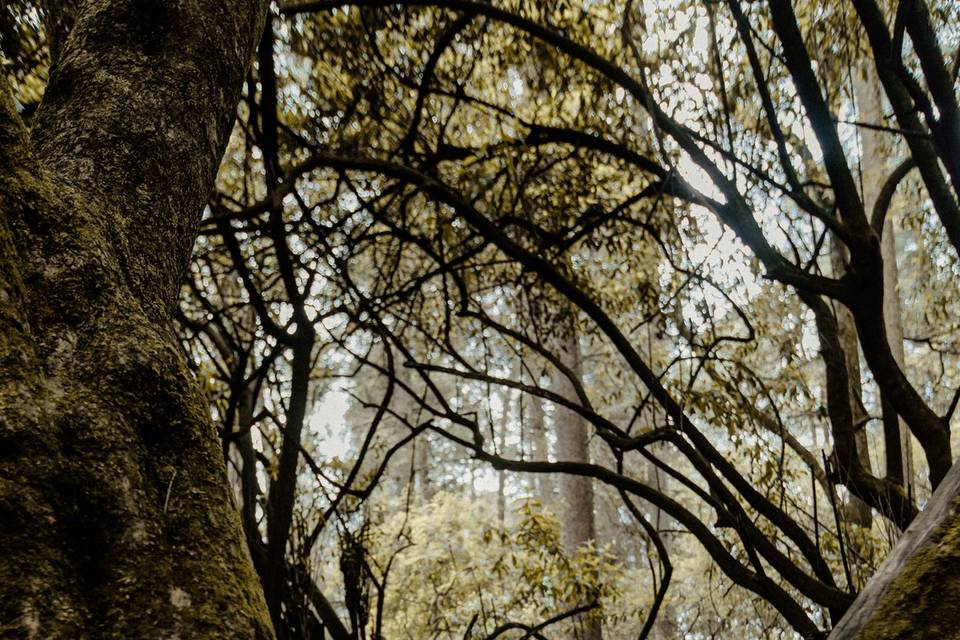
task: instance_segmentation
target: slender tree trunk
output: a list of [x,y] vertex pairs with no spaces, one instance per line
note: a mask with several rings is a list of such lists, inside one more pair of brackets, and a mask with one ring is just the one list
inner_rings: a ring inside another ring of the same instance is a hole
[[[673,604],[668,595],[661,607],[656,620],[651,630],[651,640],[670,640],[677,637],[679,631],[676,622],[676,614]],[[662,541],[669,553],[673,547],[671,535],[663,530],[673,528],[674,524],[666,513],[658,507],[649,505],[650,522],[661,535]],[[669,477],[664,473],[651,461],[646,461],[645,465],[646,480],[647,484],[668,495],[670,491],[669,484]],[[659,442],[651,447],[651,451],[657,455],[670,454]]]
[[[407,445],[391,458],[384,480],[380,483],[385,496],[399,498],[401,509],[408,493],[414,489],[410,482],[415,481],[417,469],[416,451],[420,446],[423,435],[415,442]],[[405,393],[397,391],[392,402],[395,412],[412,420],[415,409],[413,400]],[[384,420],[383,431],[389,435],[390,440],[400,439],[409,428],[400,420],[388,415]],[[399,365],[395,372],[398,390],[402,385],[411,386],[414,382],[409,369]],[[358,446],[366,433],[367,424],[360,420],[357,426],[357,440],[354,446]]]
[[[884,320],[894,356],[901,369],[905,369],[901,307],[899,293],[899,273],[896,260],[895,241],[895,232],[892,216],[888,215],[885,221],[881,245],[884,267]],[[906,425],[889,402],[883,396],[882,405],[885,439],[887,443],[887,475],[901,480],[908,495],[914,496],[915,471],[913,461],[912,435]]]
[[[529,409],[528,430],[530,434],[531,452],[531,459],[537,461],[550,461],[550,447],[545,420],[545,415],[542,399],[535,397],[529,397],[527,403]],[[552,509],[555,501],[555,490],[554,479],[551,474],[534,474],[533,478],[535,494],[544,507]]]
[[[498,522],[501,527],[505,525],[506,511],[506,470],[500,469],[497,473],[497,502],[496,500]],[[500,454],[506,457],[506,420],[503,420],[497,435],[497,447]]]
[[[564,508],[564,544],[568,550],[574,551],[583,545],[595,540],[592,480],[574,475],[563,475],[560,480],[562,500]],[[557,448],[559,460],[575,462],[589,462],[590,458],[587,426],[582,417],[572,411],[558,407],[556,413]],[[561,360],[577,377],[582,375],[581,353],[576,335],[565,340]],[[556,393],[568,398],[576,398],[569,381],[564,377],[559,375],[554,385]]]
[[[594,492],[591,478],[565,474],[560,477],[560,494],[563,507],[563,543],[568,553],[573,554],[581,547],[596,542],[594,512]],[[579,414],[561,407],[557,407],[555,420],[557,436],[557,455],[560,460],[572,462],[589,463],[590,459],[588,431],[586,422]],[[560,355],[561,361],[576,377],[582,379],[582,357],[577,333],[573,329],[563,343]],[[588,617],[583,619],[583,640],[599,640],[602,636],[600,622]],[[554,391],[565,398],[577,400],[572,384],[563,374],[558,374],[554,384]]]
[[415,470],[416,482],[419,499],[421,503],[427,503],[431,501],[436,492],[436,488],[431,476],[432,450],[431,444],[427,434],[422,434],[415,440]]
[[[872,473],[868,436],[866,426],[868,417],[863,403],[859,348],[856,326],[851,311],[838,303],[836,310],[839,338],[843,348],[847,366],[851,412],[855,430],[854,441],[860,463],[867,472]],[[872,525],[872,511],[869,505],[855,495],[850,495],[845,506],[845,517],[856,525],[867,527]],[[834,239],[831,243],[831,257],[835,276],[840,277],[844,273],[846,261],[844,247]]]
[[[892,210],[885,218],[881,243],[881,253],[883,264],[883,313],[885,326],[892,353],[899,367],[904,370],[903,334],[901,320],[901,308],[898,288],[899,278],[896,257],[893,214]],[[912,459],[911,433],[885,396],[882,401],[887,466],[886,475],[902,482],[909,495],[913,495],[912,487],[914,474]],[[868,211],[872,210],[888,172],[890,149],[884,138],[885,133],[865,128],[860,130],[862,163],[861,172],[864,203]],[[883,124],[882,88],[873,63],[865,60],[854,80],[854,88],[859,120],[866,123]]]
[[237,415],[237,430],[239,434],[236,438],[236,446],[241,462],[240,486],[242,498],[241,509],[241,519],[248,544],[259,574],[264,573],[263,562],[257,562],[258,555],[263,556],[263,542],[257,519],[257,505],[262,493],[258,477],[256,454],[253,443],[252,432],[256,399],[252,387],[248,386],[241,393]]
[[0,524],[0,613],[5,633],[24,638],[271,638],[273,634],[228,486],[222,454],[203,398],[184,364],[170,321],[200,219],[230,129],[245,67],[258,36],[265,5],[259,0],[148,2],[140,0],[86,0],[57,49],[46,94],[28,135],[5,90],[0,97]]
[[267,530],[266,563],[261,577],[272,619],[279,630],[282,617],[282,601],[287,589],[287,550],[290,540],[290,533],[294,513],[302,431],[305,423],[312,367],[312,338],[296,346],[291,361],[291,388],[289,401],[285,411],[282,444],[278,461],[276,480],[271,483],[267,500]]

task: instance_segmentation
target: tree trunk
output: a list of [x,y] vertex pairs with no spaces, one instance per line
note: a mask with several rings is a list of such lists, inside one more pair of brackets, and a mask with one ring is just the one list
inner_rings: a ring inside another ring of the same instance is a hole
[[[543,401],[538,397],[531,396],[526,399],[529,406],[529,424],[531,459],[537,461],[550,461],[550,446],[547,434]],[[550,474],[534,474],[532,479],[536,496],[544,507],[553,509],[555,500],[554,477]],[[534,384],[540,384],[537,379]]]
[[[893,216],[891,211],[885,218],[881,243],[881,253],[883,265],[883,313],[885,326],[892,353],[899,367],[904,370],[903,332],[901,322],[901,309],[898,287],[899,277],[896,259]],[[909,495],[913,496],[912,485],[914,475],[910,432],[887,399],[883,397],[882,401],[887,467],[887,476],[900,481]],[[889,145],[885,144],[885,133],[863,127],[860,132],[862,165],[861,174],[864,204],[868,211],[872,211],[888,172],[888,163],[883,160],[890,156]],[[882,88],[873,63],[865,60],[853,82],[859,120],[866,123],[883,124]]]
[[[502,469],[497,471],[497,499],[496,501],[498,522],[501,528],[504,527],[506,518],[506,471]],[[497,436],[498,443],[497,450],[501,456],[507,457],[506,448],[506,433],[507,431],[506,418],[501,423]]]
[[[839,338],[843,348],[847,366],[851,412],[855,429],[854,440],[859,460],[865,470],[872,474],[872,466],[869,451],[869,442],[866,426],[868,416],[863,405],[862,385],[860,369],[860,359],[856,326],[851,312],[845,306],[837,304],[836,310]],[[845,505],[845,518],[859,526],[870,527],[872,523],[872,511],[870,505],[851,493]],[[831,241],[831,258],[835,277],[841,277],[845,271],[847,260],[843,246],[836,240]]]
[[273,637],[270,622],[244,540],[206,404],[184,364],[170,322],[204,205],[231,127],[244,70],[260,30],[266,4],[258,0],[160,2],[155,0],[88,0],[82,3],[72,30],[59,44],[46,93],[29,135],[5,90],[0,98],[0,500],[0,612],[6,633],[29,638],[154,638]]
[[[673,604],[668,596],[662,604],[650,633],[651,640],[668,640],[678,637],[679,631],[676,621],[676,612]],[[664,546],[669,553],[674,546],[671,535],[663,532],[677,526],[664,511],[655,505],[648,503],[649,522],[661,536]],[[670,477],[664,473],[651,461],[647,460],[645,464],[646,483],[650,486],[665,494],[670,495]],[[655,443],[650,449],[652,453],[662,458],[670,455],[663,443]]]
[[267,531],[266,564],[261,575],[268,606],[275,625],[279,629],[283,612],[282,604],[288,578],[286,561],[295,506],[302,432],[306,420],[312,365],[312,352],[313,342],[312,337],[294,347],[291,362],[291,378],[290,395],[284,417],[282,444],[277,463],[276,478],[270,485],[267,501]]
[[960,625],[960,506],[960,465],[955,465],[940,484],[923,510],[914,520],[832,632],[830,640],[865,640],[954,638]]
[[[592,480],[582,476],[563,474],[560,480],[560,491],[563,519],[563,544],[568,553],[573,554],[581,547],[595,542],[594,495]],[[590,463],[588,431],[585,421],[578,413],[557,406],[555,420],[557,435],[557,454],[560,461]],[[572,330],[570,336],[564,340],[560,357],[563,364],[578,378],[582,379],[582,358],[576,330]],[[599,640],[602,636],[599,621],[586,616],[583,621],[583,634],[581,640]],[[555,392],[568,399],[576,401],[577,397],[569,380],[558,372],[554,385]]]
[[436,487],[431,477],[432,451],[431,443],[429,439],[429,434],[422,434],[416,440],[414,444],[415,450],[415,469],[417,493],[420,504],[425,504],[430,502],[436,493]]
[[[884,319],[893,354],[900,368],[905,370],[905,364],[901,318],[901,307],[899,295],[899,273],[896,260],[895,243],[895,233],[892,216],[888,215],[885,221],[881,246],[883,261],[884,295]],[[915,471],[913,461],[912,434],[886,398],[882,398],[882,409],[885,438],[888,447],[887,460],[887,475],[899,479],[908,495],[914,497]]]
[[[960,623],[960,500],[960,465],[954,464],[923,508],[830,635],[831,640],[869,639],[873,640],[942,638],[955,637]],[[884,321],[893,354],[903,369],[903,344],[892,220],[889,214],[885,221],[881,248],[884,265]],[[887,472],[892,478],[901,474],[907,488],[913,481],[912,458],[910,454],[910,436],[888,403],[884,402],[885,439],[888,447]],[[868,73],[855,84],[862,121],[880,122],[881,104],[872,66]],[[876,139],[877,134],[865,132],[862,153],[864,160],[884,157]],[[901,450],[896,450],[898,436],[903,445]],[[868,191],[865,170],[864,191]],[[869,206],[873,199],[864,198]]]

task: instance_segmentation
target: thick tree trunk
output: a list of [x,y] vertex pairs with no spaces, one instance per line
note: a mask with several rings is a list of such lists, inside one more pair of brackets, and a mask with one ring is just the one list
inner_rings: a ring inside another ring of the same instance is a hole
[[[560,478],[560,498],[562,506],[563,542],[568,553],[573,554],[581,547],[595,542],[596,538],[594,515],[594,492],[591,478],[565,474]],[[570,462],[589,463],[590,459],[588,432],[586,422],[578,413],[557,406],[555,417],[557,436],[557,455],[559,460]],[[582,356],[576,331],[571,331],[571,335],[565,339],[560,356],[562,363],[576,376],[582,379]],[[581,640],[599,640],[602,636],[599,621],[588,617],[583,619],[583,631]],[[553,388],[560,395],[573,401],[577,398],[572,385],[566,377],[559,373]]]
[[259,0],[204,1],[88,0],[82,3],[72,30],[60,43],[47,91],[29,136],[4,90],[0,101],[0,422],[0,610],[6,634],[31,638],[270,638],[273,634],[226,479],[222,454],[204,401],[183,363],[170,320],[202,210],[229,133],[243,73],[260,30],[265,4]]
[[940,484],[923,510],[914,520],[830,635],[830,640],[865,640],[955,638],[960,627],[960,498],[960,465],[955,465]]

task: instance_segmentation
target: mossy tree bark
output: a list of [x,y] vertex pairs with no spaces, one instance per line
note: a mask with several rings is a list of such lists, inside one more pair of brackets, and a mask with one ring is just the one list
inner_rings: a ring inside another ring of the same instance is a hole
[[960,521],[960,465],[954,465],[934,493],[924,509],[914,520],[829,636],[831,640],[896,640],[960,637]]
[[0,102],[0,541],[0,612],[4,637],[47,638],[269,638],[273,635],[259,583],[252,569],[205,403],[184,365],[170,323],[181,276],[187,266],[203,206],[229,134],[243,74],[260,31],[266,3],[262,0],[85,0],[79,3],[68,33],[59,34],[47,92],[28,132],[4,89]]

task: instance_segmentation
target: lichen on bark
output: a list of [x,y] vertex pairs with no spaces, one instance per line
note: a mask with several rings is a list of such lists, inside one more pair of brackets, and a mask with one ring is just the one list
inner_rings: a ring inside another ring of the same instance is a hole
[[940,638],[946,640],[960,637],[960,501],[955,500],[952,509],[953,517],[939,529],[927,544],[904,567],[888,589],[882,603],[862,632],[862,637],[879,640]]
[[867,639],[871,640],[945,638],[960,638],[960,497],[960,466],[954,465],[920,513],[914,520],[830,635],[831,640]]
[[272,638],[273,632],[228,489],[219,446],[203,400],[181,358],[170,324],[170,312],[233,116],[243,74],[262,24],[263,1],[85,0],[54,64],[49,87],[29,135],[6,94],[0,101],[0,433],[0,615],[3,637],[44,638]]

